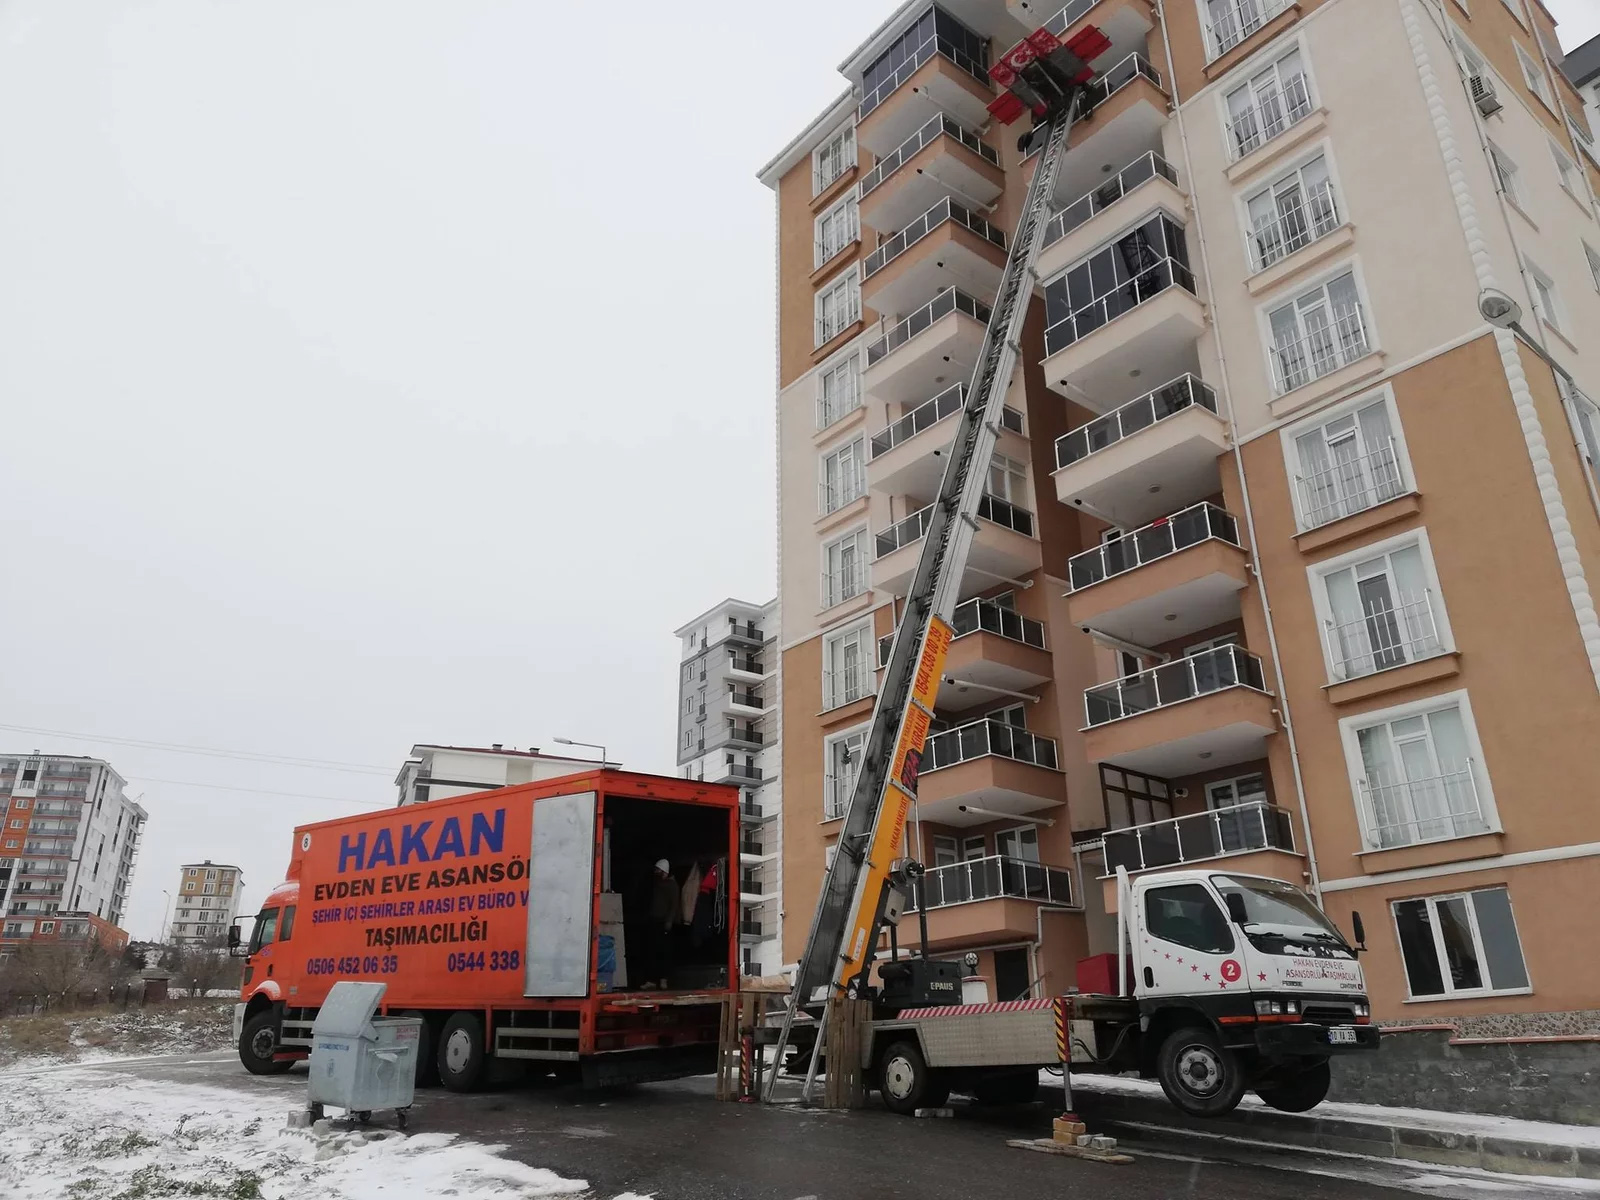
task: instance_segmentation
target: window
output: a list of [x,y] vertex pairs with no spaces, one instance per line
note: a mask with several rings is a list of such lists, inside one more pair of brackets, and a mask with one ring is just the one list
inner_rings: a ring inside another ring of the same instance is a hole
[[1214,60],[1255,32],[1287,6],[1289,0],[1204,0],[1205,21],[1209,38],[1208,59]]
[[986,490],[988,494],[1015,504],[1025,505],[1028,501],[1026,465],[997,453],[992,457],[987,477]]
[[1587,206],[1579,169],[1575,161],[1556,145],[1552,141],[1550,149],[1562,188],[1575,199]]
[[836,132],[825,142],[812,151],[813,177],[813,195],[819,195],[856,163],[856,151],[855,130],[853,123]]
[[1249,153],[1309,115],[1313,108],[1308,80],[1300,51],[1296,48],[1265,69],[1255,74],[1248,82],[1228,94],[1225,99],[1231,156],[1236,159]]
[[1319,568],[1320,593],[1317,602],[1332,679],[1352,679],[1440,654],[1447,648],[1431,561],[1420,538],[1387,549],[1368,548],[1359,552],[1355,561],[1335,569]]
[[820,268],[860,236],[858,205],[856,198],[852,193],[815,220],[815,266]]
[[827,608],[835,606],[860,594],[865,591],[866,531],[863,527],[825,545],[823,551],[822,607]]
[[933,835],[933,867],[951,866],[960,861],[959,843],[955,837],[944,835]]
[[853,353],[820,371],[817,376],[817,428],[821,431],[861,407],[860,368],[859,355]]
[[1271,362],[1277,395],[1283,395],[1371,353],[1372,343],[1353,272],[1348,271],[1268,313],[1272,341]]
[[1122,828],[1170,819],[1173,815],[1169,787],[1166,780],[1126,771],[1121,768],[1101,764],[1100,770],[1102,791],[1106,807],[1107,827]]
[[825,751],[825,771],[824,820],[838,819],[843,816],[858,777],[869,727],[864,727],[828,739]]
[[861,318],[861,308],[858,273],[853,267],[817,294],[815,301],[816,333],[816,346],[823,346]]
[[1526,208],[1526,199],[1522,189],[1520,170],[1512,159],[1497,146],[1491,143],[1489,148],[1490,156],[1498,187],[1508,200],[1520,208]]
[[1526,85],[1546,106],[1553,109],[1554,101],[1549,82],[1541,67],[1523,48],[1520,44],[1513,42],[1513,44]]
[[1500,0],[1504,5],[1517,19],[1521,23],[1526,26],[1528,22],[1526,15],[1522,7],[1522,0]]
[[1145,922],[1147,932],[1153,937],[1178,945],[1208,953],[1225,953],[1234,949],[1234,939],[1226,918],[1206,888],[1197,883],[1150,889],[1145,898]]
[[988,63],[986,39],[937,7],[929,6],[905,31],[864,69],[862,86],[863,98],[858,115],[865,116],[902,84],[936,52],[986,83]]
[[1369,849],[1383,849],[1482,834],[1494,828],[1492,801],[1473,756],[1477,738],[1464,703],[1464,692],[1451,699],[1435,698],[1379,714],[1347,719],[1340,724],[1354,740],[1359,813]]
[[1194,293],[1195,283],[1187,258],[1185,229],[1165,214],[1158,214],[1059,274],[1045,285],[1047,354],[1054,354],[1176,284]]
[[1413,999],[1529,990],[1529,980],[1506,887],[1495,887],[1477,891],[1394,902],[1392,906],[1410,994]]
[[1034,863],[1040,862],[1037,826],[1027,825],[995,832],[995,851],[997,855]]
[[1565,324],[1565,311],[1554,283],[1548,275],[1530,261],[1525,260],[1533,295],[1534,308],[1537,315],[1542,321],[1557,331],[1562,331]]
[[280,941],[291,940],[297,906],[291,905],[284,908],[279,937]]
[[56,923],[49,921],[40,922],[39,929],[40,934],[49,934],[54,932],[56,928]]
[[1311,529],[1383,503],[1408,490],[1402,452],[1397,440],[1398,420],[1391,400],[1386,394],[1363,402],[1292,437],[1291,472],[1294,477],[1301,529]]
[[1600,291],[1600,252],[1595,249],[1585,242],[1583,246],[1586,260],[1591,274],[1591,280],[1597,291]]
[[15,806],[19,811],[29,807],[29,800],[25,797],[18,797],[15,802]]
[[875,674],[871,661],[871,626],[863,624],[843,632],[830,635],[823,640],[823,707],[825,711],[860,699],[873,693]]
[[866,493],[865,444],[864,438],[856,438],[821,458],[819,488],[819,509],[822,515],[830,514],[859,498]]
[[1249,241],[1252,265],[1255,270],[1261,270],[1334,230],[1340,223],[1325,157],[1320,155],[1248,199]]
[[1211,809],[1222,809],[1267,801],[1265,777],[1263,773],[1258,772],[1232,779],[1216,781],[1206,785],[1207,806]]
[[1573,418],[1576,425],[1576,432],[1587,455],[1591,467],[1600,468],[1600,406],[1582,392],[1558,377],[1558,382],[1562,392],[1572,406]]

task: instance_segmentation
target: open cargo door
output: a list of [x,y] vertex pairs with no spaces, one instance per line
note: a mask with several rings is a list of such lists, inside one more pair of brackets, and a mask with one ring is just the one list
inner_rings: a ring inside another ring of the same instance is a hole
[[597,793],[591,792],[541,798],[534,802],[528,877],[529,892],[528,923],[525,961],[525,995],[529,997],[586,997],[589,991],[594,940],[594,878]]

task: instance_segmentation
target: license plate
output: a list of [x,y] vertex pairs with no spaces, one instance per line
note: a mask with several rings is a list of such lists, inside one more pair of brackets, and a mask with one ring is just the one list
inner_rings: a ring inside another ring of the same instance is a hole
[[1352,1027],[1332,1027],[1327,1030],[1328,1042],[1334,1045],[1357,1045],[1357,1031]]

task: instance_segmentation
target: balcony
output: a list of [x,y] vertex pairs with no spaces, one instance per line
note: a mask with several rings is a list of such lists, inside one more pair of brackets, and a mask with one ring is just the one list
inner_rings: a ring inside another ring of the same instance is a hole
[[929,869],[918,887],[927,897],[930,943],[941,950],[1009,941],[1030,941],[1037,937],[1038,906],[1082,907],[1069,869],[1009,856],[988,856]]
[[1357,616],[1324,621],[1323,638],[1334,680],[1348,681],[1440,655],[1445,649],[1436,618],[1430,589],[1416,596],[1398,595],[1392,604],[1385,598],[1373,598],[1364,604],[1365,611]]
[[[963,411],[966,384],[953,385],[915,407],[871,438],[867,476],[871,488],[892,493],[921,495],[937,493],[948,457],[943,453],[953,442],[961,422],[949,419]],[[1021,412],[1004,406],[1000,422],[1002,433],[996,450],[1018,460],[1028,457]]]
[[[993,586],[997,579],[1016,578],[1042,566],[1041,550],[1036,538],[1033,513],[999,498],[987,494],[980,499],[978,514],[981,522],[972,539],[966,571],[960,589],[963,596]],[[928,505],[875,536],[876,556],[872,565],[873,588],[903,596],[916,570],[921,544],[932,520],[934,505]]]
[[746,798],[740,805],[740,812],[741,822],[746,825],[759,825],[775,818],[775,814],[767,812],[760,803]]
[[[925,746],[917,789],[921,819],[957,826],[967,826],[994,821],[993,812],[1021,815],[1065,803],[1065,783],[1058,765],[1057,742],[996,720],[982,719],[930,736]],[[962,813],[963,806],[985,809],[985,813]]]
[[1110,179],[1106,180],[1062,208],[1047,223],[1037,269],[1042,278],[1053,275],[1109,241],[1120,229],[1161,207],[1180,216],[1186,211],[1186,201],[1175,169],[1157,152],[1151,151],[1141,154]]
[[988,62],[974,57],[947,37],[932,33],[893,74],[864,95],[857,110],[857,141],[877,155],[889,155],[935,116],[943,112],[968,127],[981,127],[989,122],[987,107],[994,95],[987,78]]
[[726,730],[724,736],[711,744],[710,748],[718,748],[725,745],[746,748],[760,748],[763,744],[763,734],[750,726],[734,724]]
[[991,307],[954,288],[949,288],[891,328],[884,337],[868,346],[862,386],[886,403],[913,404],[953,383],[971,379],[991,312]]
[[868,171],[859,184],[859,210],[862,223],[881,231],[899,230],[942,198],[958,197],[971,204],[989,205],[1003,192],[1004,176],[997,151],[974,133],[941,111]]
[[1392,849],[1488,833],[1492,828],[1479,795],[1473,761],[1469,758],[1464,765],[1438,774],[1412,779],[1393,779],[1388,771],[1359,781],[1362,823],[1365,843],[1370,850]]
[[1347,310],[1336,314],[1331,323],[1303,327],[1300,332],[1274,342],[1270,355],[1275,395],[1280,397],[1351,365],[1374,351],[1362,305],[1357,304]]
[[1089,688],[1085,693],[1085,755],[1091,762],[1112,762],[1136,772],[1171,778],[1266,757],[1266,740],[1277,728],[1273,697],[1266,691],[1261,659],[1237,646],[1225,645],[1171,661],[1133,675]]
[[762,782],[762,772],[760,768],[736,763],[725,764],[714,769],[715,778],[711,781],[718,783],[745,784]]
[[[1169,119],[1170,103],[1161,75],[1141,53],[1131,53],[1103,68],[1100,76],[1086,90],[1086,102],[1090,107],[1073,126],[1069,143],[1074,153],[1067,155],[1058,174],[1052,198],[1053,207],[1062,208],[1095,189],[1108,175],[1107,165],[1127,164],[1146,152],[1161,148],[1161,135]],[[1108,62],[1110,56],[1102,56],[1095,66]]]
[[1091,628],[1138,645],[1158,644],[1223,624],[1240,616],[1240,595],[1249,583],[1248,562],[1233,515],[1204,501],[1069,559],[1068,613],[1073,625]]
[[1102,882],[1110,912],[1115,910],[1115,871],[1122,866],[1131,874],[1149,870],[1213,863],[1225,871],[1266,876],[1301,885],[1303,862],[1295,845],[1292,820],[1288,811],[1261,800],[1233,807],[1207,811],[1107,832],[1104,836],[1104,854],[1107,873]]
[[763,940],[768,936],[765,925],[760,921],[741,920],[739,927],[739,935],[741,944],[749,944]]
[[727,711],[731,714],[735,715],[755,717],[763,715],[765,711],[762,698],[754,693],[735,690],[729,693],[727,699]]
[[1057,469],[1053,474],[1058,498],[1064,504],[1080,507],[1126,527],[1151,520],[1170,504],[1216,493],[1221,488],[1218,458],[1230,446],[1226,422],[1220,415],[1214,390],[1188,373],[1059,438],[1055,445]]
[[722,672],[723,676],[742,682],[755,683],[760,682],[765,673],[761,661],[752,658],[736,655],[730,655]]
[[1300,507],[1299,515],[1302,531],[1308,531],[1377,506],[1404,494],[1407,488],[1400,466],[1396,445],[1392,436],[1375,450],[1305,476],[1295,475],[1295,488]]
[[[993,703],[996,688],[1017,693],[1041,686],[1053,678],[1053,661],[1046,645],[1045,625],[988,599],[974,598],[957,605],[951,618],[955,634],[947,658],[945,671],[949,679],[940,689],[937,704],[942,712],[958,712],[978,704]],[[878,668],[886,666],[894,633],[878,639]]]
[[862,301],[877,312],[896,313],[906,311],[948,286],[975,295],[994,295],[998,290],[1006,259],[1006,234],[976,213],[947,198],[941,200],[875,249],[862,264]]

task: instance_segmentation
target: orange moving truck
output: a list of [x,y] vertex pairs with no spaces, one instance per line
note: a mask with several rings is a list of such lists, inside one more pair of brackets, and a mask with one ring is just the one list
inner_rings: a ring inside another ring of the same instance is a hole
[[722,996],[738,984],[738,788],[606,769],[302,826],[295,830],[287,881],[272,891],[255,920],[235,1023],[241,1061],[255,1074],[279,1073],[310,1054],[312,1021],[333,983],[347,979],[386,981],[384,1012],[424,1018],[417,1080],[467,1092],[485,1082],[493,1059],[595,1085],[672,1078],[713,1070]]

